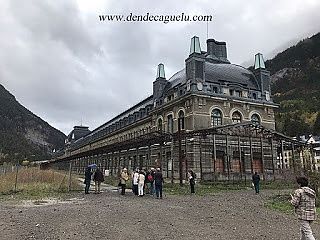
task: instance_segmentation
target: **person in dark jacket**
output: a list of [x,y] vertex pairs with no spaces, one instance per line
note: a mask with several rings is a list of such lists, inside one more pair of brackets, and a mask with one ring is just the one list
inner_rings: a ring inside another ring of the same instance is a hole
[[99,195],[100,191],[101,182],[104,182],[104,177],[102,171],[98,168],[97,168],[93,176],[93,180],[95,181],[95,193],[98,193]]
[[196,177],[194,172],[192,171],[194,170],[190,170],[188,171],[188,175],[190,186],[191,194],[194,194],[195,192],[195,188],[194,190],[195,184],[195,179]]
[[89,194],[89,190],[91,182],[91,177],[92,173],[91,171],[91,167],[87,167],[85,171],[85,181],[84,179],[85,187],[85,194]]
[[162,198],[162,189],[164,181],[162,173],[160,169],[161,168],[157,168],[154,176],[155,190],[157,199],[159,199],[159,196],[161,200]]
[[255,173],[252,177],[252,182],[253,182],[256,194],[259,194],[260,188],[260,177],[257,173],[256,171]]

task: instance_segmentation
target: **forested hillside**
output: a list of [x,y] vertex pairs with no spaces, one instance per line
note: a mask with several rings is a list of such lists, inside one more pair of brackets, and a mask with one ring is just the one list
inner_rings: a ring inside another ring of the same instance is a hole
[[310,38],[303,40],[296,45],[289,48],[272,59],[266,62],[267,69],[271,71],[272,85],[271,85],[273,100],[280,105],[276,115],[276,126],[277,130],[287,135],[292,136],[307,134],[311,134],[320,135],[320,32]]

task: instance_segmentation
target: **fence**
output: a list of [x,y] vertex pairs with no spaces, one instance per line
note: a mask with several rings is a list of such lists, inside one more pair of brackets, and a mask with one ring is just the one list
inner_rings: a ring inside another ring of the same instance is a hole
[[20,192],[27,193],[31,193],[32,195],[36,195],[46,193],[50,194],[56,192],[61,192],[73,190],[78,190],[81,188],[80,183],[76,175],[72,175],[70,171],[51,169],[46,170],[42,170],[37,166],[23,166],[17,165],[8,164],[4,165],[0,165],[0,194],[8,194]]

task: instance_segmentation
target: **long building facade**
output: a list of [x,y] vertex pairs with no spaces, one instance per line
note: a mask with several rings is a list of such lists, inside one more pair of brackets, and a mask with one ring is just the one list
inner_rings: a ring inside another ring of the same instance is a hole
[[[242,177],[257,172],[261,173],[267,178],[276,172],[275,161],[277,154],[277,138],[281,135],[275,135],[275,123],[274,112],[277,106],[271,99],[270,84],[270,72],[266,70],[262,54],[256,53],[253,72],[228,60],[226,43],[211,39],[207,39],[207,51],[201,50],[199,38],[195,36],[191,40],[189,56],[185,60],[185,67],[167,79],[165,75],[165,69],[163,64],[158,65],[156,78],[153,82],[153,91],[152,95],[112,119],[91,132],[78,126],[71,132],[66,141],[66,152],[56,160],[60,161],[72,161],[74,171],[82,172],[88,164],[95,163],[105,170],[109,170],[110,174],[115,175],[124,167],[131,169],[138,167],[145,169],[152,167],[160,167],[167,178],[184,180],[188,169],[193,169],[201,179],[226,179]],[[82,134],[77,133],[80,129]]]

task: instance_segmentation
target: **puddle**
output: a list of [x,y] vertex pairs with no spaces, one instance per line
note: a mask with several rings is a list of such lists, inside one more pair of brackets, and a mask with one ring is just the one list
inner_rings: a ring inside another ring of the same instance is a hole
[[52,198],[50,199],[32,200],[22,200],[20,204],[16,204],[19,206],[26,207],[30,207],[47,206],[59,204],[71,204],[83,202],[84,198],[74,198],[62,200],[60,199]]

